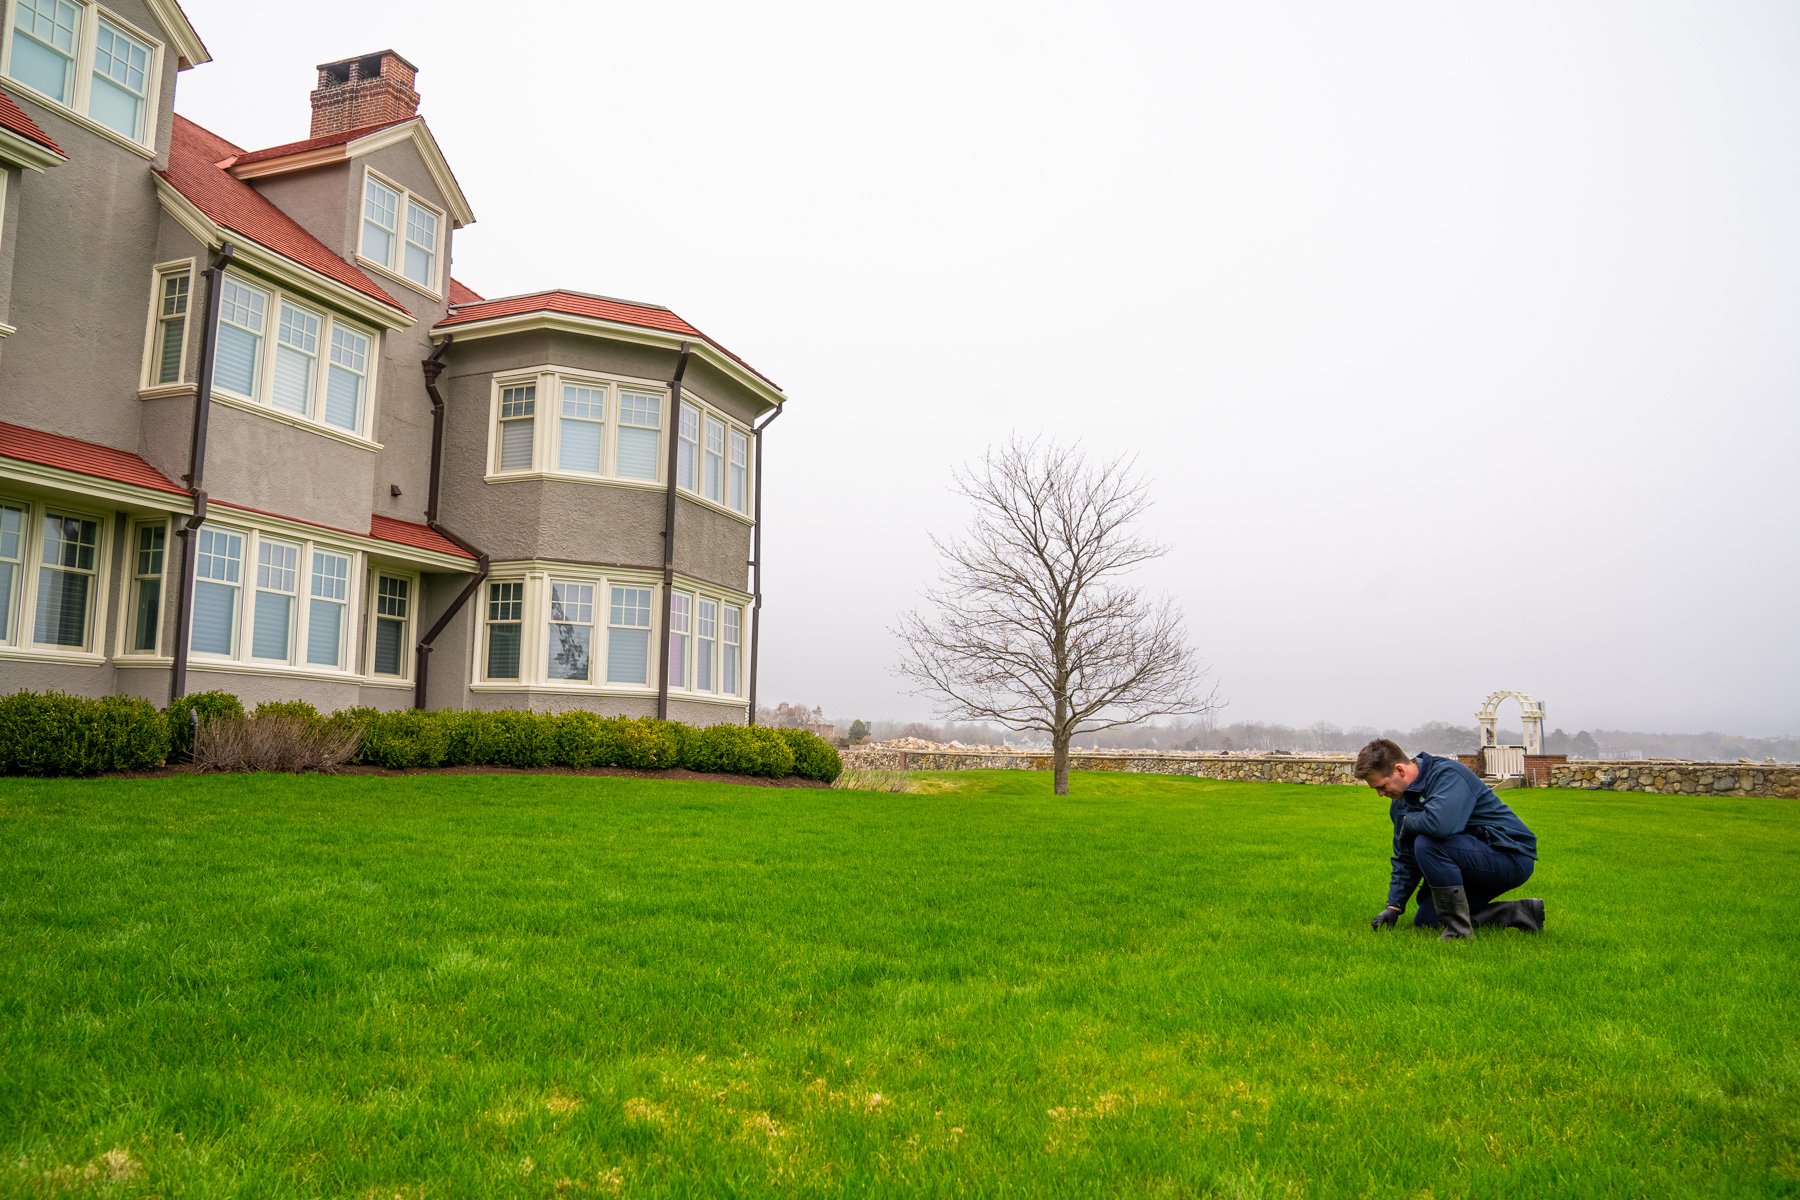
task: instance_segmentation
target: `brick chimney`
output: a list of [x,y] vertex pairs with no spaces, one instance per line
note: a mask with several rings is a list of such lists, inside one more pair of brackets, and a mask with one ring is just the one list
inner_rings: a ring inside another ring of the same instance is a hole
[[319,65],[318,87],[310,96],[312,108],[311,138],[374,125],[396,122],[417,115],[419,96],[414,87],[416,67],[391,49]]

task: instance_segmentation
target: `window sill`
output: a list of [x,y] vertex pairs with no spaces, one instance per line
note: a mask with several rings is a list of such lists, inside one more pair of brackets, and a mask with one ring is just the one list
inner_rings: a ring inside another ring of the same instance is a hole
[[495,682],[484,681],[468,685],[471,692],[524,692],[542,694],[585,695],[604,695],[655,698],[656,689],[648,685],[616,684],[527,683],[510,681]]
[[738,512],[719,502],[708,499],[699,493],[678,487],[678,495],[706,509],[727,517],[747,526],[754,526],[756,522],[754,518],[746,514]]
[[353,685],[360,685],[370,682],[362,676],[347,672],[310,669],[278,663],[249,663],[233,660],[214,659],[191,654],[188,665],[189,670],[215,671],[224,673],[258,675]]
[[86,666],[104,665],[108,662],[106,655],[84,651],[62,651],[32,648],[0,647],[0,658],[13,660]]
[[152,400],[181,397],[191,397],[197,394],[197,386],[193,383],[178,383],[141,387],[137,393],[140,400]]
[[0,321],[0,338],[8,337],[17,332],[17,327]]
[[369,451],[381,451],[384,446],[366,438],[307,420],[264,405],[221,393],[215,390],[212,396],[212,402],[266,418],[306,432],[318,435]]
[[[153,160],[157,157],[154,148],[133,140],[71,108],[67,105],[37,91],[21,81],[9,75],[5,77],[8,87],[14,87],[33,100],[48,106],[60,116],[87,130],[103,137],[147,160]],[[149,111],[150,105],[146,103],[145,124],[153,130],[159,114]]]
[[141,654],[123,654],[115,657],[114,662],[115,667],[124,668],[166,668],[173,665],[173,658],[168,656]]
[[672,702],[678,700],[686,702],[708,703],[722,706],[743,707],[748,703],[744,696],[727,696],[722,694],[681,691],[672,687],[669,694]]
[[445,295],[442,291],[431,288],[387,267],[378,261],[368,259],[359,252],[354,256],[358,265],[383,277],[390,281],[397,283],[439,302],[445,300]]
[[490,473],[483,478],[488,484],[500,484],[523,481],[548,481],[603,486],[621,487],[636,490],[662,492],[667,488],[662,482],[592,475],[558,471],[514,471],[502,473]]

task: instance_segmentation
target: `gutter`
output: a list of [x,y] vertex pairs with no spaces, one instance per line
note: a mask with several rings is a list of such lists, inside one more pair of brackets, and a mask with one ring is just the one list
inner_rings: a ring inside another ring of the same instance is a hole
[[677,475],[680,433],[681,386],[691,351],[690,343],[683,341],[675,369],[670,380],[671,400],[668,427],[669,439],[666,460],[666,480],[663,540],[662,633],[656,715],[660,720],[668,717],[670,679],[670,637],[674,584],[675,526],[677,509]]
[[751,628],[751,646],[748,687],[748,725],[756,725],[760,622],[762,603],[761,577],[762,573],[762,539],[763,517],[762,492],[763,470],[763,431],[781,415],[783,409],[778,405],[774,412],[753,430],[755,443],[755,496],[756,522],[753,528],[752,587],[753,602]]
[[234,256],[233,245],[224,241],[203,273],[207,291],[205,317],[201,332],[200,359],[190,453],[190,470],[183,478],[193,498],[193,512],[176,531],[182,543],[175,640],[170,681],[170,704],[186,694],[197,547],[197,532],[208,514],[208,497],[203,485],[217,332],[222,298],[221,275],[224,267]]
[[413,707],[420,710],[426,707],[429,660],[435,642],[489,575],[490,563],[488,555],[442,524],[438,520],[443,458],[445,403],[436,383],[445,366],[443,358],[455,335],[447,335],[428,358],[421,362],[425,389],[432,403],[432,443],[430,467],[430,481],[426,521],[428,527],[477,559],[477,571],[431,627],[421,638],[416,648],[415,677]]

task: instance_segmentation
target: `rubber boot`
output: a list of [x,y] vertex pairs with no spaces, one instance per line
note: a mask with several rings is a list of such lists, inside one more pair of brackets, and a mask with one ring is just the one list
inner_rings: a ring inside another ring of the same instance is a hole
[[1541,899],[1527,898],[1517,900],[1493,902],[1473,912],[1472,923],[1475,927],[1515,928],[1528,933],[1542,932],[1545,921],[1545,905]]
[[1465,890],[1462,886],[1444,887],[1432,886],[1430,890],[1442,927],[1439,940],[1456,940],[1470,937],[1472,933],[1471,917]]

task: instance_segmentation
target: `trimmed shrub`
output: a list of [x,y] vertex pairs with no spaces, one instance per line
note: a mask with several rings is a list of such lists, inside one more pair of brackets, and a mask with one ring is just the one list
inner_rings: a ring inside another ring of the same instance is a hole
[[679,765],[682,751],[682,734],[686,727],[675,722],[651,718],[615,719],[611,722],[614,742],[611,765],[642,769],[665,769]]
[[0,700],[0,774],[51,776],[87,776],[116,771],[148,769],[163,764],[169,752],[168,724],[163,714],[144,700],[125,697],[84,698],[58,693],[20,692]]
[[194,723],[191,715],[198,713],[201,724],[219,717],[243,717],[245,713],[242,703],[234,694],[222,691],[210,691],[188,694],[173,701],[166,710],[171,757],[186,758],[192,750]]
[[792,774],[795,766],[793,751],[777,731],[764,728],[729,724],[721,724],[690,731],[683,738],[681,766],[691,770],[776,777]]
[[560,765],[576,768],[608,766],[615,766],[616,742],[609,728],[614,723],[589,712],[577,710],[562,714],[556,721],[553,761]]
[[489,713],[475,710],[439,710],[431,713],[445,725],[446,747],[443,766],[481,765],[484,761],[480,756]]
[[830,784],[835,781],[843,769],[841,756],[834,746],[810,731],[795,729],[772,730],[786,742],[792,753],[794,761],[793,775]]
[[263,771],[296,773],[311,771],[333,772],[353,759],[358,749],[360,731],[350,725],[331,722],[313,712],[311,717],[288,711],[284,705],[262,705],[249,717],[223,717],[207,722],[199,731],[191,758],[196,769],[205,772]]
[[473,751],[475,763],[527,768],[546,766],[555,761],[557,719],[552,716],[517,709],[484,713],[476,735]]
[[374,714],[364,728],[357,761],[393,769],[442,766],[448,750],[448,727],[438,714],[414,709]]
[[296,700],[294,701],[266,701],[259,703],[250,715],[254,717],[273,716],[283,716],[290,717],[305,723],[316,723],[325,720],[312,703]]

